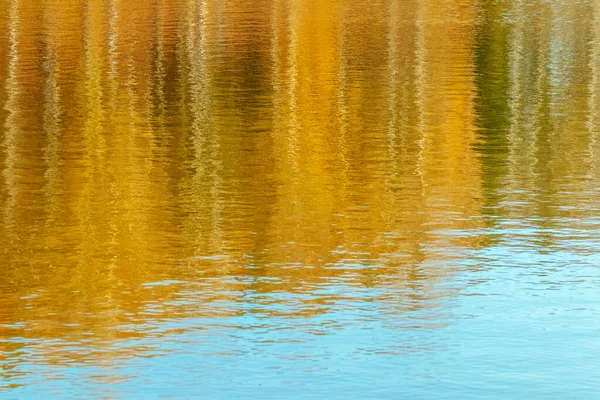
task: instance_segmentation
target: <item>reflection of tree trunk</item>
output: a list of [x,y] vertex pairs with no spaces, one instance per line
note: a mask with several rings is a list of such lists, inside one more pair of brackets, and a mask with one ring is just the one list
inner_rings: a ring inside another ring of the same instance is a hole
[[44,175],[45,181],[43,190],[44,196],[44,205],[45,229],[48,234],[47,238],[49,242],[46,246],[58,252],[60,244],[57,235],[57,225],[65,219],[64,206],[61,202],[61,189],[62,173],[60,166],[65,137],[62,133],[61,121],[62,103],[61,83],[59,78],[61,73],[60,52],[62,43],[58,27],[53,22],[60,19],[61,15],[60,10],[50,5],[43,14],[44,19],[42,25],[47,34],[46,39],[42,46],[42,68],[43,80],[42,95],[43,99],[42,108],[42,126],[44,133],[45,146],[44,151],[45,171]]
[[22,250],[27,252],[33,250],[26,242],[38,228],[44,206],[37,195],[44,187],[44,173],[46,169],[43,159],[43,139],[42,113],[39,103],[42,84],[39,55],[42,52],[39,39],[41,28],[38,24],[29,25],[24,22],[40,17],[41,10],[33,3],[21,1],[11,1],[8,5],[8,71],[5,85],[6,101],[4,108],[7,112],[3,131],[4,157],[3,175],[6,197],[3,204],[4,224],[9,241],[22,246]]
[[13,236],[15,232],[14,227],[15,222],[14,209],[17,201],[18,191],[16,172],[16,164],[18,160],[17,149],[17,140],[20,135],[18,118],[19,112],[19,80],[18,76],[19,62],[19,39],[20,17],[19,12],[20,0],[9,1],[8,28],[8,47],[9,53],[8,76],[6,82],[6,93],[7,101],[5,107],[8,112],[5,125],[3,143],[5,154],[3,174],[7,195],[7,199],[3,205],[5,234],[7,238]]
[[[495,217],[502,213],[501,203],[505,195],[506,176],[509,165],[508,154],[510,150],[510,131],[511,119],[510,102],[507,97],[510,87],[510,59],[508,55],[510,51],[510,24],[499,23],[510,10],[510,4],[506,2],[482,2],[480,11],[482,17],[475,36],[477,41],[476,62],[476,85],[477,89],[476,104],[476,110],[479,132],[479,141],[476,147],[480,156],[482,170],[481,174],[484,202],[483,212],[485,224],[491,228],[498,222]],[[490,243],[496,240],[493,236],[488,239]]]
[[[422,205],[422,229],[435,230],[441,227],[448,229],[464,229],[478,226],[473,221],[469,222],[457,216],[478,215],[481,211],[481,171],[478,158],[474,151],[475,139],[475,98],[476,90],[475,81],[474,36],[476,9],[473,5],[427,2],[420,2],[416,16],[417,25],[416,30],[415,69],[416,105],[418,112],[417,130],[419,135],[417,161],[417,169],[420,180],[421,200],[416,202]],[[420,246],[428,247],[427,241],[416,239]],[[446,15],[456,15],[451,20]],[[431,242],[431,247],[437,246]]]
[[597,182],[600,178],[600,164],[598,161],[599,152],[600,154],[598,137],[600,134],[600,43],[600,2],[595,2],[592,10],[593,14],[591,25],[592,25],[592,39],[590,42],[590,55],[589,64],[591,72],[591,78],[589,84],[589,90],[588,99],[589,105],[588,128],[590,138],[588,148],[588,162],[593,182]]
[[[272,46],[272,58],[275,72],[273,100],[274,110],[273,145],[277,166],[277,194],[274,215],[269,221],[270,239],[281,240],[284,245],[273,250],[272,256],[290,262],[320,258],[323,246],[313,241],[315,236],[328,243],[331,238],[330,228],[326,225],[331,217],[332,198],[330,185],[331,173],[328,169],[332,159],[339,159],[338,150],[332,143],[339,143],[339,130],[332,117],[338,114],[339,82],[339,29],[338,6],[330,2],[308,2],[276,7],[277,15],[273,17]],[[311,229],[305,229],[308,222]]]
[[[521,3],[516,3],[511,12],[516,15],[514,23],[509,33],[509,48],[507,56],[509,65],[509,87],[507,100],[510,112],[510,127],[508,133],[509,146],[508,169],[505,179],[507,183],[506,194],[510,200],[518,188],[531,187],[535,175],[534,170],[537,155],[535,151],[540,127],[536,121],[537,113],[530,110],[541,107],[540,95],[537,90],[532,91],[532,82],[543,83],[544,71],[536,69],[542,67],[535,49],[525,47],[527,43],[531,43],[531,39],[536,37],[536,31],[531,28],[537,24],[528,18]],[[536,82],[535,77],[541,79]]]
[[190,138],[193,154],[191,154],[191,175],[187,184],[186,201],[190,218],[187,224],[190,230],[185,233],[191,237],[196,255],[220,254],[224,245],[223,229],[221,220],[224,206],[221,192],[222,182],[219,155],[218,127],[214,120],[212,77],[208,60],[210,27],[217,25],[216,15],[210,12],[208,2],[205,0],[200,2],[192,1],[188,2],[188,30],[186,35],[187,49],[187,61],[189,65],[189,74],[185,83],[189,88]]

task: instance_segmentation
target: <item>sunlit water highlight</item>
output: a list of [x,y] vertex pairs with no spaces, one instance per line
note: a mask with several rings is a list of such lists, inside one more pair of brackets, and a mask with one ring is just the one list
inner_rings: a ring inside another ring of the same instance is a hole
[[595,1],[267,0],[0,0],[0,268],[0,398],[315,398],[405,399],[558,398],[596,399],[600,390],[600,142],[600,3]]

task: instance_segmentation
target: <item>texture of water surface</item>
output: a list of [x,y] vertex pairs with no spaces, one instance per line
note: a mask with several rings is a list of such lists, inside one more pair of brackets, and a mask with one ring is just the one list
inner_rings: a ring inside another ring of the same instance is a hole
[[263,398],[366,399],[597,398],[600,388],[600,7],[598,1],[389,0],[0,0],[0,398],[160,398],[258,399]]

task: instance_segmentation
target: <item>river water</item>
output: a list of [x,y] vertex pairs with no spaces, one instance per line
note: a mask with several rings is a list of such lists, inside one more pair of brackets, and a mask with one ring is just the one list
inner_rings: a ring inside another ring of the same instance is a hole
[[0,399],[48,398],[367,399],[596,399],[600,390],[600,7],[599,1],[383,0],[0,0]]

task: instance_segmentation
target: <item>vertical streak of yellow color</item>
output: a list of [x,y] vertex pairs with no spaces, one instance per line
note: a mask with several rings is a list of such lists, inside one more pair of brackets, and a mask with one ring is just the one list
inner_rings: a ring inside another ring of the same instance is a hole
[[398,69],[398,22],[400,18],[399,11],[399,5],[397,1],[391,1],[388,10],[388,35],[387,39],[388,55],[388,78],[388,121],[387,136],[389,157],[392,162],[392,172],[387,178],[393,180],[397,179],[397,167],[398,162],[396,158],[396,136],[398,127],[397,92],[399,70]]
[[279,55],[282,47],[282,38],[280,34],[282,15],[282,6],[280,1],[276,0],[272,0],[271,4],[270,23],[270,40],[271,38],[270,49],[271,75],[271,85],[273,92],[273,97],[274,119],[275,123],[279,122],[281,118],[280,106],[281,100],[279,82],[278,77],[280,73],[282,66]]
[[[6,195],[4,213],[9,241],[31,238],[31,234],[39,227],[43,205],[36,195],[43,185],[44,168],[42,158],[41,119],[38,100],[40,93],[41,79],[38,56],[40,51],[40,10],[36,2],[23,0],[10,3],[8,10],[8,75],[6,81],[6,102],[4,107],[7,112],[5,123],[5,132],[3,140],[5,151],[3,176],[6,183]],[[31,247],[21,242],[21,250],[25,252],[33,251]]]
[[415,59],[423,58],[423,54],[418,53],[424,48],[416,46],[417,35],[415,31],[419,25],[419,20],[416,14],[418,3],[412,0],[406,2],[390,1],[389,7],[387,11],[388,21],[388,97],[389,108],[388,125],[388,151],[393,164],[393,180],[400,178],[401,170],[404,163],[400,159],[405,157],[414,135],[414,121],[415,107],[420,110],[419,103],[413,101],[415,97],[412,88],[416,87],[415,80],[418,75],[418,66],[411,70],[410,66],[414,64]]
[[[119,0],[108,0],[108,64],[109,62],[107,97],[105,104],[105,108],[107,113],[107,131],[106,140],[107,150],[110,146],[111,136],[107,133],[113,131],[115,126],[113,114],[118,107],[117,100],[119,71],[118,48],[119,33],[118,30],[118,22],[120,18],[118,6]],[[108,262],[109,276],[109,281],[114,281],[116,262],[119,252],[114,250],[117,248],[117,230],[115,218],[116,210],[113,209],[116,195],[114,185],[111,181],[107,172],[106,204],[110,217],[106,220],[108,238],[107,243],[110,249],[111,258]],[[109,170],[109,154],[107,151],[107,171]]]
[[539,161],[548,161],[550,157],[541,157],[541,153],[543,152],[549,155],[546,148],[549,138],[552,133],[550,128],[549,101],[549,73],[548,68],[551,61],[551,28],[547,22],[551,17],[551,11],[549,3],[548,5],[540,5],[540,9],[539,18],[533,18],[531,24],[537,28],[537,33],[535,37],[538,41],[534,43],[533,54],[535,58],[535,77],[533,77],[533,96],[531,96],[532,106],[532,111],[529,115],[529,122],[526,126],[526,132],[531,143],[531,150],[526,156],[527,162],[531,164],[532,176],[534,180],[531,186],[546,189],[547,185],[543,183],[544,173],[548,171]]
[[5,124],[3,146],[6,154],[3,171],[3,175],[8,196],[7,200],[3,206],[4,222],[4,228],[6,231],[6,237],[12,239],[14,232],[14,209],[18,193],[18,189],[15,174],[15,166],[17,162],[16,146],[19,133],[17,120],[19,111],[18,99],[19,97],[19,84],[18,75],[19,53],[18,32],[20,27],[19,14],[21,2],[20,0],[9,1],[8,23],[9,49],[9,54],[8,75],[6,83],[6,92],[7,100],[5,108],[8,112],[8,116]]
[[[331,116],[339,114],[337,109],[339,66],[339,5],[336,1],[314,2],[295,2],[290,5],[288,18],[289,40],[287,48],[286,74],[278,77],[276,98],[285,94],[285,98],[276,101],[274,143],[275,152],[278,156],[279,186],[275,216],[271,220],[272,235],[282,242],[281,248],[274,249],[275,257],[285,262],[295,263],[304,261],[310,265],[321,264],[325,256],[323,252],[331,243],[331,222],[333,203],[330,190],[330,173],[326,170],[336,150],[334,142],[339,130],[330,120]],[[286,115],[288,119],[277,122],[277,115]],[[281,8],[280,15],[289,10]],[[307,222],[310,229],[303,229]],[[316,237],[323,242],[318,243]]]
[[[582,8],[582,4],[569,4],[562,2],[551,2],[548,23],[549,36],[548,45],[548,113],[550,117],[548,144],[552,155],[549,165],[549,170],[558,173],[554,180],[557,184],[565,175],[575,174],[581,161],[574,162],[573,157],[582,141],[576,136],[569,137],[563,133],[572,124],[563,117],[575,104],[571,91],[573,82],[586,72],[582,70],[576,71],[577,65],[576,61],[577,53],[576,33],[579,28],[572,23],[576,18],[576,12]],[[585,132],[581,128],[577,132]],[[561,157],[562,152],[567,157]],[[578,103],[577,108],[582,108]]]
[[[136,280],[143,279],[148,271],[144,267],[150,257],[147,240],[148,236],[147,215],[148,201],[153,198],[148,193],[149,160],[148,113],[144,108],[147,104],[144,98],[145,90],[142,79],[147,72],[147,40],[143,41],[130,34],[131,26],[138,30],[137,35],[148,36],[147,28],[149,24],[146,10],[134,12],[121,3],[112,1],[92,0],[86,4],[85,69],[86,76],[82,98],[86,105],[86,122],[83,128],[85,163],[83,188],[81,198],[80,225],[81,233],[85,238],[82,243],[79,265],[81,287],[92,290],[89,279],[93,277],[106,283],[108,289],[103,294],[94,292],[89,295],[104,296],[106,308],[110,309],[120,302],[116,297],[123,296],[121,286],[126,284],[135,286]],[[104,81],[102,75],[108,71],[108,80]],[[141,19],[138,13],[145,12]],[[138,4],[142,10],[145,4]],[[103,45],[108,38],[108,46]]]
[[[123,282],[119,280],[117,271],[120,250],[116,244],[117,224],[114,196],[114,184],[111,178],[110,151],[109,147],[112,140],[114,124],[114,116],[116,112],[117,76],[118,29],[117,4],[110,0],[86,0],[84,11],[84,77],[81,100],[84,104],[86,118],[81,132],[83,141],[84,157],[81,192],[78,209],[79,233],[82,238],[74,286],[91,298],[101,298],[103,303],[95,312],[101,315],[106,322],[106,328],[117,324],[115,310],[119,308],[119,293],[122,289]],[[107,289],[97,289],[93,282],[102,282]],[[102,76],[108,71],[109,80],[105,81]],[[109,330],[104,335],[113,336],[113,332]],[[105,69],[105,63],[110,63],[109,67]],[[108,39],[108,47],[104,44]],[[110,86],[106,89],[105,82]]]
[[[83,77],[80,90],[82,94],[80,99],[85,117],[81,133],[83,150],[81,171],[77,172],[81,187],[76,208],[78,227],[79,247],[78,274],[77,279],[80,285],[86,281],[90,268],[96,266],[99,258],[107,262],[100,254],[99,244],[103,242],[106,229],[100,215],[106,216],[112,214],[108,208],[111,204],[109,197],[107,169],[107,122],[106,111],[113,98],[105,88],[103,76],[107,71],[116,79],[116,72],[104,67],[105,63],[112,61],[111,54],[115,54],[114,28],[108,24],[113,17],[110,0],[87,0],[84,7],[83,24]],[[99,210],[96,204],[101,204],[103,209]],[[107,38],[110,45],[105,46]]]
[[531,72],[526,69],[525,59],[527,55],[531,58],[531,49],[525,49],[525,39],[533,34],[531,27],[535,22],[528,19],[521,3],[515,3],[510,11],[515,17],[515,21],[510,32],[510,41],[508,57],[509,63],[509,87],[508,100],[510,112],[510,126],[508,134],[509,148],[509,154],[508,159],[509,163],[507,180],[509,184],[508,191],[509,198],[513,198],[510,194],[515,192],[516,187],[531,187],[532,183],[528,181],[533,177],[535,164],[535,149],[538,138],[534,127],[529,125],[531,114],[524,114],[523,110],[529,108],[533,97],[525,93],[525,82],[530,82],[532,77],[527,75]]
[[114,219],[116,249],[128,248],[128,252],[123,254],[118,261],[118,280],[133,283],[143,278],[153,276],[152,260],[155,243],[152,225],[154,203],[157,193],[163,189],[154,188],[152,178],[155,147],[155,138],[151,122],[151,77],[152,56],[151,47],[153,42],[156,13],[156,7],[153,1],[146,0],[135,3],[121,3],[119,13],[123,18],[117,20],[119,67],[121,79],[115,103],[119,108],[112,111],[111,119],[115,124],[111,134],[110,157],[111,183],[114,188],[114,203],[120,214]]
[[536,59],[536,68],[533,89],[534,93],[531,97],[533,103],[532,107],[532,111],[529,116],[529,124],[526,125],[528,138],[531,142],[531,150],[526,158],[527,162],[532,164],[532,174],[535,180],[533,187],[547,187],[542,181],[545,170],[541,172],[542,167],[539,162],[540,153],[548,141],[549,129],[548,122],[550,118],[548,110],[548,82],[549,78],[548,73],[548,66],[550,62],[550,30],[545,21],[550,18],[548,6],[540,6],[541,10],[539,19],[534,19],[531,24],[537,27],[537,48],[533,48]]
[[418,244],[423,237],[424,176],[421,172],[425,129],[421,93],[418,82],[424,83],[424,71],[418,67],[424,67],[424,46],[423,35],[419,36],[418,32],[423,32],[421,22],[418,17],[420,8],[416,1],[403,2],[391,1],[388,10],[388,111],[388,157],[391,163],[386,180],[388,202],[383,208],[386,215],[388,238],[391,246],[388,250],[391,263],[405,264],[409,254],[409,261],[417,265],[423,260],[423,256]]
[[[348,122],[349,118],[348,111],[348,103],[346,85],[348,80],[346,67],[347,51],[346,40],[348,39],[344,29],[346,29],[344,21],[340,25],[340,30],[338,42],[338,50],[339,64],[337,78],[337,82],[338,92],[336,96],[337,110],[336,116],[339,124],[339,132],[336,143],[337,148],[339,171],[337,179],[338,183],[337,196],[342,199],[347,197],[347,192],[349,180],[348,176],[350,168],[350,163],[348,157]],[[342,19],[345,11],[344,8],[342,8]]]
[[209,36],[218,16],[211,12],[211,6],[207,0],[197,1],[188,1],[188,13],[186,41],[187,61],[189,65],[189,70],[185,84],[189,87],[190,96],[189,103],[189,111],[191,115],[190,128],[192,150],[191,175],[189,179],[188,208],[189,216],[186,235],[189,235],[196,255],[221,254],[225,239],[222,228],[223,205],[220,192],[222,184],[220,173],[218,134],[213,115],[213,91],[209,60]]
[[[295,222],[300,216],[300,197],[299,190],[302,179],[299,154],[299,139],[300,131],[298,109],[298,86],[299,82],[297,56],[299,42],[298,23],[300,5],[296,2],[291,2],[288,7],[277,7],[279,26],[274,27],[277,33],[279,52],[275,56],[275,65],[285,65],[282,71],[276,75],[274,114],[275,119],[274,136],[274,147],[279,155],[278,162],[278,168],[282,173],[287,170],[290,176],[282,176],[283,180],[278,187],[279,209],[282,213],[277,213],[273,221],[280,221],[278,225],[285,221]],[[298,231],[292,226],[285,227],[283,232],[278,232],[277,236],[289,243],[298,241]],[[281,42],[281,31],[285,32],[287,46],[283,46]],[[285,58],[282,63],[281,58]],[[283,117],[287,114],[287,119]]]
[[[524,53],[523,42],[525,38],[525,27],[526,23],[524,14],[522,12],[523,5],[520,3],[516,3],[513,10],[516,19],[511,30],[508,58],[509,62],[509,86],[508,100],[511,113],[511,122],[508,134],[508,138],[510,145],[510,153],[517,151],[523,146],[524,138],[519,136],[519,129],[522,118],[521,112],[523,108],[523,97],[522,89],[523,79],[521,70],[524,62]],[[514,157],[510,157],[510,170],[513,175],[515,170],[521,166]]]
[[427,186],[426,180],[424,175],[425,153],[427,141],[427,133],[425,123],[425,114],[426,106],[424,103],[424,91],[426,83],[425,72],[425,61],[427,56],[425,43],[425,20],[426,16],[425,11],[428,1],[424,0],[416,0],[417,5],[416,18],[416,30],[415,61],[414,65],[415,71],[416,89],[415,98],[418,112],[417,127],[418,137],[419,135],[418,144],[419,150],[417,159],[416,172],[420,178],[421,198],[424,199],[426,195],[425,191]]
[[[480,166],[473,149],[475,141],[475,119],[474,100],[475,96],[473,39],[477,2],[469,0],[453,3],[419,2],[417,14],[418,23],[416,67],[417,85],[417,103],[420,108],[418,128],[422,136],[419,171],[422,176],[423,199],[427,212],[427,225],[459,229],[476,226],[476,222],[460,218],[452,219],[451,224],[444,215],[478,215],[481,195]],[[455,191],[445,191],[449,187],[462,188]]]
[[[384,16],[391,11],[387,2],[367,2],[361,1],[346,5],[344,9],[342,37],[343,53],[341,67],[344,71],[345,81],[340,83],[344,89],[343,103],[339,106],[343,109],[343,121],[337,130],[343,130],[345,146],[343,159],[351,161],[343,172],[346,183],[341,211],[344,216],[338,223],[342,238],[340,244],[348,256],[355,258],[363,258],[361,262],[368,263],[379,258],[381,251],[382,232],[386,230],[385,225],[388,216],[385,205],[389,198],[387,190],[390,186],[389,167],[394,154],[390,152],[390,120],[396,116],[395,111],[391,111],[390,98],[391,90],[396,90],[395,83],[390,82],[389,76],[390,43],[380,39],[390,36],[390,20]],[[372,63],[372,59],[382,61]],[[357,190],[356,185],[360,185],[361,189]]]
[[[0,3],[0,14],[4,16],[0,21],[0,32],[4,32],[0,37],[0,52],[3,56],[0,59],[0,120],[0,206],[4,207],[5,203],[8,203],[9,193],[3,171],[5,170],[7,153],[4,147],[7,118],[9,116],[8,103],[8,81],[11,58],[10,49],[11,45],[10,41],[11,37],[10,32],[10,9],[14,2],[9,2],[5,1]],[[5,217],[4,213],[0,211],[0,235],[4,235],[6,227],[4,223]]]
[[[517,20],[510,32],[511,39],[509,55],[509,108],[511,112],[510,119],[509,143],[507,185],[507,204],[518,204],[520,195],[518,189],[534,190],[538,185],[539,180],[537,161],[541,136],[545,131],[542,125],[544,120],[541,116],[544,112],[547,73],[546,66],[547,56],[544,49],[545,37],[543,29],[545,25],[544,18],[537,19],[526,13],[520,3],[515,3],[510,10]],[[522,212],[511,205],[508,213]],[[546,12],[546,8],[542,6],[540,12]]]
[[[211,107],[210,92],[211,76],[208,61],[209,44],[210,39],[209,32],[209,24],[213,13],[211,8],[211,4],[204,0],[201,9],[201,54],[205,61],[206,69],[204,72],[204,78],[209,86],[202,88],[206,93],[205,97],[202,99],[205,103],[203,112],[207,114],[201,117],[205,125],[202,129],[211,130],[210,135],[209,147],[211,156],[211,162],[209,168],[211,181],[210,190],[210,204],[212,205],[210,233],[210,244],[214,252],[222,254],[224,250],[226,239],[224,232],[224,204],[222,191],[223,183],[223,167],[222,167],[220,143],[221,139],[221,131],[217,127],[215,123],[211,124],[213,111]],[[218,22],[214,20],[213,25],[217,26]]]
[[596,186],[598,181],[578,179],[572,182],[572,177],[589,177],[595,166],[596,162],[589,159],[590,142],[594,140],[593,134],[587,126],[590,100],[589,86],[594,79],[594,72],[589,63],[594,58],[593,44],[597,21],[594,16],[599,2],[580,2],[573,5],[563,4],[556,4],[555,19],[568,22],[563,22],[564,26],[560,33],[556,35],[557,39],[564,47],[558,69],[558,73],[561,78],[555,86],[554,90],[557,94],[554,98],[557,120],[557,126],[560,132],[559,139],[555,142],[554,150],[558,157],[553,169],[566,172],[560,175],[560,185],[569,182],[572,186],[572,194],[568,196],[560,196],[560,201],[564,206],[569,207],[576,203],[579,208],[590,211],[594,208],[580,202],[587,202],[587,193]]
[[272,22],[272,52],[271,56],[273,65],[273,117],[274,121],[273,134],[276,151],[279,155],[280,171],[290,171],[291,175],[285,184],[286,193],[290,195],[290,200],[292,207],[289,211],[291,216],[297,216],[299,212],[299,205],[298,192],[301,176],[299,153],[299,139],[300,129],[298,120],[297,99],[298,71],[296,57],[298,42],[298,34],[296,29],[297,9],[295,3],[290,4],[275,0],[273,5]]
[[44,159],[46,164],[46,169],[44,174],[45,182],[43,190],[45,198],[44,203],[46,222],[45,230],[49,241],[55,242],[47,245],[56,251],[60,241],[56,234],[56,225],[65,218],[63,213],[64,207],[60,201],[61,172],[60,168],[61,158],[61,142],[65,142],[61,130],[62,95],[59,85],[61,71],[60,58],[59,54],[61,49],[60,26],[55,21],[62,21],[61,12],[65,7],[58,8],[55,4],[43,1],[42,28],[45,33],[42,51],[42,68],[44,81],[42,90],[43,98],[42,120],[45,137]]
[[594,2],[591,21],[592,31],[592,38],[590,41],[590,58],[588,63],[591,71],[591,78],[588,87],[588,106],[589,110],[587,123],[590,137],[588,148],[588,162],[593,182],[597,182],[600,177],[600,163],[598,163],[598,137],[600,134],[600,2]]
[[[148,117],[150,121],[152,139],[151,143],[152,153],[149,157],[153,162],[151,176],[157,179],[150,179],[152,197],[159,199],[167,199],[171,202],[175,201],[176,193],[172,185],[173,181],[170,172],[170,160],[176,156],[177,143],[180,136],[180,127],[174,123],[170,125],[173,109],[181,110],[175,103],[174,97],[179,100],[178,95],[172,96],[181,85],[180,81],[167,81],[172,75],[176,52],[176,42],[179,31],[177,24],[182,3],[177,1],[160,0],[153,4],[154,10],[152,53],[152,64],[150,70],[147,100]],[[157,221],[153,217],[154,229],[160,229],[158,225],[165,227],[164,221]],[[160,248],[167,243],[157,244]],[[178,213],[175,209],[172,213]]]
[[[299,217],[300,209],[300,200],[299,191],[301,179],[299,152],[299,135],[300,131],[298,117],[298,67],[296,57],[298,42],[297,22],[299,5],[295,2],[275,2],[279,5],[273,8],[272,31],[273,46],[272,61],[274,69],[273,82],[273,130],[272,134],[274,151],[277,156],[276,166],[280,180],[277,185],[276,190],[278,202],[276,212],[272,220],[275,224],[270,227],[271,235],[276,237],[283,242],[296,242],[299,233],[291,223]],[[273,253],[280,254],[281,249],[271,249]],[[279,226],[285,226],[281,232]]]
[[[525,126],[525,133],[531,144],[521,157],[524,163],[530,167],[524,171],[521,177],[517,177],[517,181],[530,192],[537,191],[542,195],[535,197],[533,202],[526,198],[524,207],[516,206],[514,216],[518,218],[525,216],[535,216],[539,218],[534,222],[542,226],[552,222],[546,217],[550,216],[546,208],[547,200],[554,195],[555,188],[553,176],[557,171],[552,171],[552,162],[557,156],[554,150],[554,141],[556,134],[554,127],[555,116],[551,115],[552,101],[551,95],[552,61],[553,50],[552,45],[552,7],[550,3],[539,3],[540,12],[532,18],[531,25],[536,27],[533,55],[535,60],[535,70],[530,72],[528,78],[533,81],[532,93],[529,97],[531,103],[531,110],[528,116],[528,122]],[[517,205],[523,198],[518,198],[515,193],[513,199]],[[536,76],[531,76],[532,72]]]
[[287,24],[289,28],[290,43],[287,54],[289,58],[288,63],[289,67],[285,77],[289,80],[288,98],[289,106],[289,125],[284,135],[284,139],[287,144],[287,153],[290,163],[291,171],[293,175],[290,181],[293,184],[291,188],[292,209],[293,211],[292,215],[297,216],[299,212],[298,190],[302,175],[300,168],[299,157],[299,140],[300,130],[298,110],[298,67],[297,56],[299,41],[299,34],[297,29],[299,14],[297,3],[294,3],[287,20]]
[[[155,45],[156,49],[155,60],[155,70],[152,75],[153,79],[153,87],[156,94],[159,118],[161,123],[163,119],[165,111],[165,77],[166,73],[165,69],[166,35],[164,23],[167,17],[167,6],[164,0],[159,0],[156,4],[156,13],[155,28],[156,32]],[[152,99],[149,95],[149,102]]]

